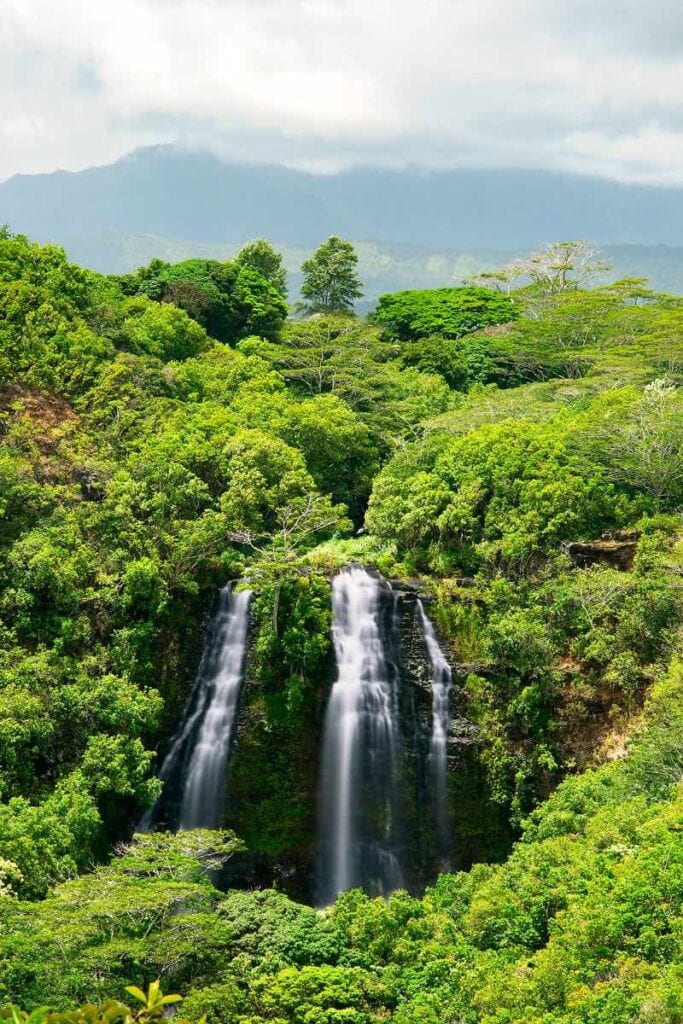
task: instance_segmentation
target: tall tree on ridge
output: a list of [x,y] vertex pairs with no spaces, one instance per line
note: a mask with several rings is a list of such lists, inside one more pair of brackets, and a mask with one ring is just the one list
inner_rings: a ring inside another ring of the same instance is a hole
[[331,236],[326,242],[322,243],[313,255],[302,263],[304,279],[301,289],[304,309],[310,313],[353,313],[354,300],[362,296],[362,283],[357,273],[358,257],[351,242],[343,240],[336,236]]

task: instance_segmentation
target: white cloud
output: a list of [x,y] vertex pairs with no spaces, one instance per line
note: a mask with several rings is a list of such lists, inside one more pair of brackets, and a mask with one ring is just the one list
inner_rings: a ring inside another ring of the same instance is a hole
[[683,182],[683,48],[683,8],[672,0],[623,0],[617,12],[611,0],[506,0],[318,0],[59,0],[4,0],[0,36],[0,176],[105,162],[141,144],[176,141],[209,146],[228,156],[330,170],[354,164],[497,165],[560,168],[631,180]]

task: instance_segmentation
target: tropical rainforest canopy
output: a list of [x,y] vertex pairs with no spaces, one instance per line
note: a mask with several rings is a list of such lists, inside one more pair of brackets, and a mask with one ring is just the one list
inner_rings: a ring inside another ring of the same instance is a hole
[[[522,280],[510,294],[480,285],[385,295],[366,321],[348,312],[360,289],[349,244],[334,238],[309,263],[306,317],[289,317],[281,265],[268,245],[254,244],[233,261],[158,261],[123,277],[106,277],[68,263],[63,250],[4,232],[0,238],[0,1003],[49,1008],[31,1020],[156,1020],[164,1013],[156,987],[135,1016],[119,1002],[58,1016],[90,1001],[138,1000],[158,978],[165,992],[183,995],[182,1017],[211,1024],[680,1024],[683,1021],[683,300],[629,279],[589,290],[570,270],[560,283]],[[347,892],[319,912],[304,902],[278,864],[309,864],[315,806],[315,757],[330,656],[330,576],[351,561],[431,595],[431,612],[455,669],[472,742],[453,767],[457,870],[434,879],[425,892],[396,891],[388,900]],[[159,794],[158,759],[175,730],[199,661],[204,626],[225,581],[248,580],[255,597],[247,728],[235,754],[227,828],[135,836],[135,824]],[[231,865],[258,864],[258,885],[229,882]]]

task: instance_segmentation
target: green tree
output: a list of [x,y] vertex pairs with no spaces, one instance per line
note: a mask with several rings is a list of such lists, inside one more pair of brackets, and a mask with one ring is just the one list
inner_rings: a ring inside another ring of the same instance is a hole
[[161,305],[150,302],[149,307],[139,316],[127,318],[123,325],[123,332],[132,352],[158,357],[164,361],[173,360],[182,360],[193,356],[209,346],[209,340],[204,330],[185,310],[170,304]]
[[410,435],[422,418],[445,411],[451,395],[444,379],[433,373],[423,373],[412,367],[403,368],[397,359],[398,347],[383,340],[377,328],[357,319],[337,314],[317,316],[308,320],[292,321],[284,325],[279,342],[269,343],[249,338],[240,343],[239,351],[252,357],[259,355],[275,367],[296,394],[315,396],[331,393],[357,412],[369,427],[373,438],[386,450],[391,449],[399,438]]
[[380,296],[376,310],[372,318],[382,329],[386,338],[406,342],[413,342],[435,336],[450,339],[456,339],[487,326],[503,324],[516,319],[520,312],[519,307],[509,298],[491,290],[480,287],[462,287],[404,291]]
[[651,495],[658,507],[680,508],[683,500],[683,400],[680,391],[671,380],[660,378],[647,385],[640,400],[628,406],[626,419],[602,428],[602,443],[608,455],[610,476],[623,484],[639,488]]
[[266,565],[271,559],[293,560],[299,550],[312,545],[312,541],[348,529],[350,525],[343,506],[333,504],[329,497],[318,493],[300,452],[281,441],[258,430],[240,430],[226,447],[225,455],[230,480],[220,499],[221,509],[230,525],[230,535],[236,543],[243,544],[258,554],[259,561]]
[[311,313],[352,313],[354,301],[362,296],[362,283],[357,273],[358,257],[351,242],[343,240],[332,235],[327,241],[321,244],[312,257],[303,262],[302,267],[304,278],[301,290],[305,309]]
[[472,283],[510,294],[514,282],[521,279],[530,280],[543,293],[547,295],[584,288],[592,278],[605,274],[611,266],[602,259],[598,250],[585,239],[550,243],[543,249],[493,271],[483,271],[469,279]]
[[287,294],[287,273],[283,263],[283,258],[266,239],[255,239],[245,244],[235,258],[235,262],[238,266],[247,267],[257,272],[276,289],[285,298]]
[[453,390],[464,390],[469,374],[467,351],[454,340],[437,337],[425,337],[409,343],[403,348],[402,359],[404,365],[414,367],[425,373],[439,374]]
[[145,295],[157,302],[170,303],[180,308],[205,328],[213,338],[230,343],[250,334],[272,337],[276,336],[287,315],[287,306],[282,296],[275,286],[247,263],[227,262],[195,258],[172,265],[159,260],[152,260],[148,267],[116,279],[127,295]]

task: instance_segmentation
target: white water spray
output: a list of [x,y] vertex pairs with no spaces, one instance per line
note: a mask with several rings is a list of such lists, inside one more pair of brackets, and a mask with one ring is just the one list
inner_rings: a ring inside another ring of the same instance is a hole
[[395,599],[383,580],[356,566],[338,575],[333,583],[333,638],[338,672],[326,710],[323,748],[319,888],[320,902],[329,903],[338,893],[359,885],[372,894],[386,894],[401,885],[402,877],[396,850],[396,813],[399,734],[397,698],[397,672],[390,655],[396,632]]
[[[224,806],[226,765],[232,749],[245,664],[251,593],[245,590],[233,595],[230,585],[221,590],[218,608],[207,634],[197,678],[180,727],[172,742],[159,774],[162,783],[171,783],[176,780],[181,790],[176,824],[181,829],[218,827],[222,822]],[[153,827],[158,811],[158,806],[149,811],[141,823],[140,830],[147,831]]]
[[430,741],[429,761],[434,787],[433,793],[440,862],[440,870],[449,870],[449,833],[447,783],[447,747],[450,722],[450,698],[452,683],[452,672],[438,641],[431,621],[425,611],[422,601],[418,600],[417,607],[432,670],[432,727]]

